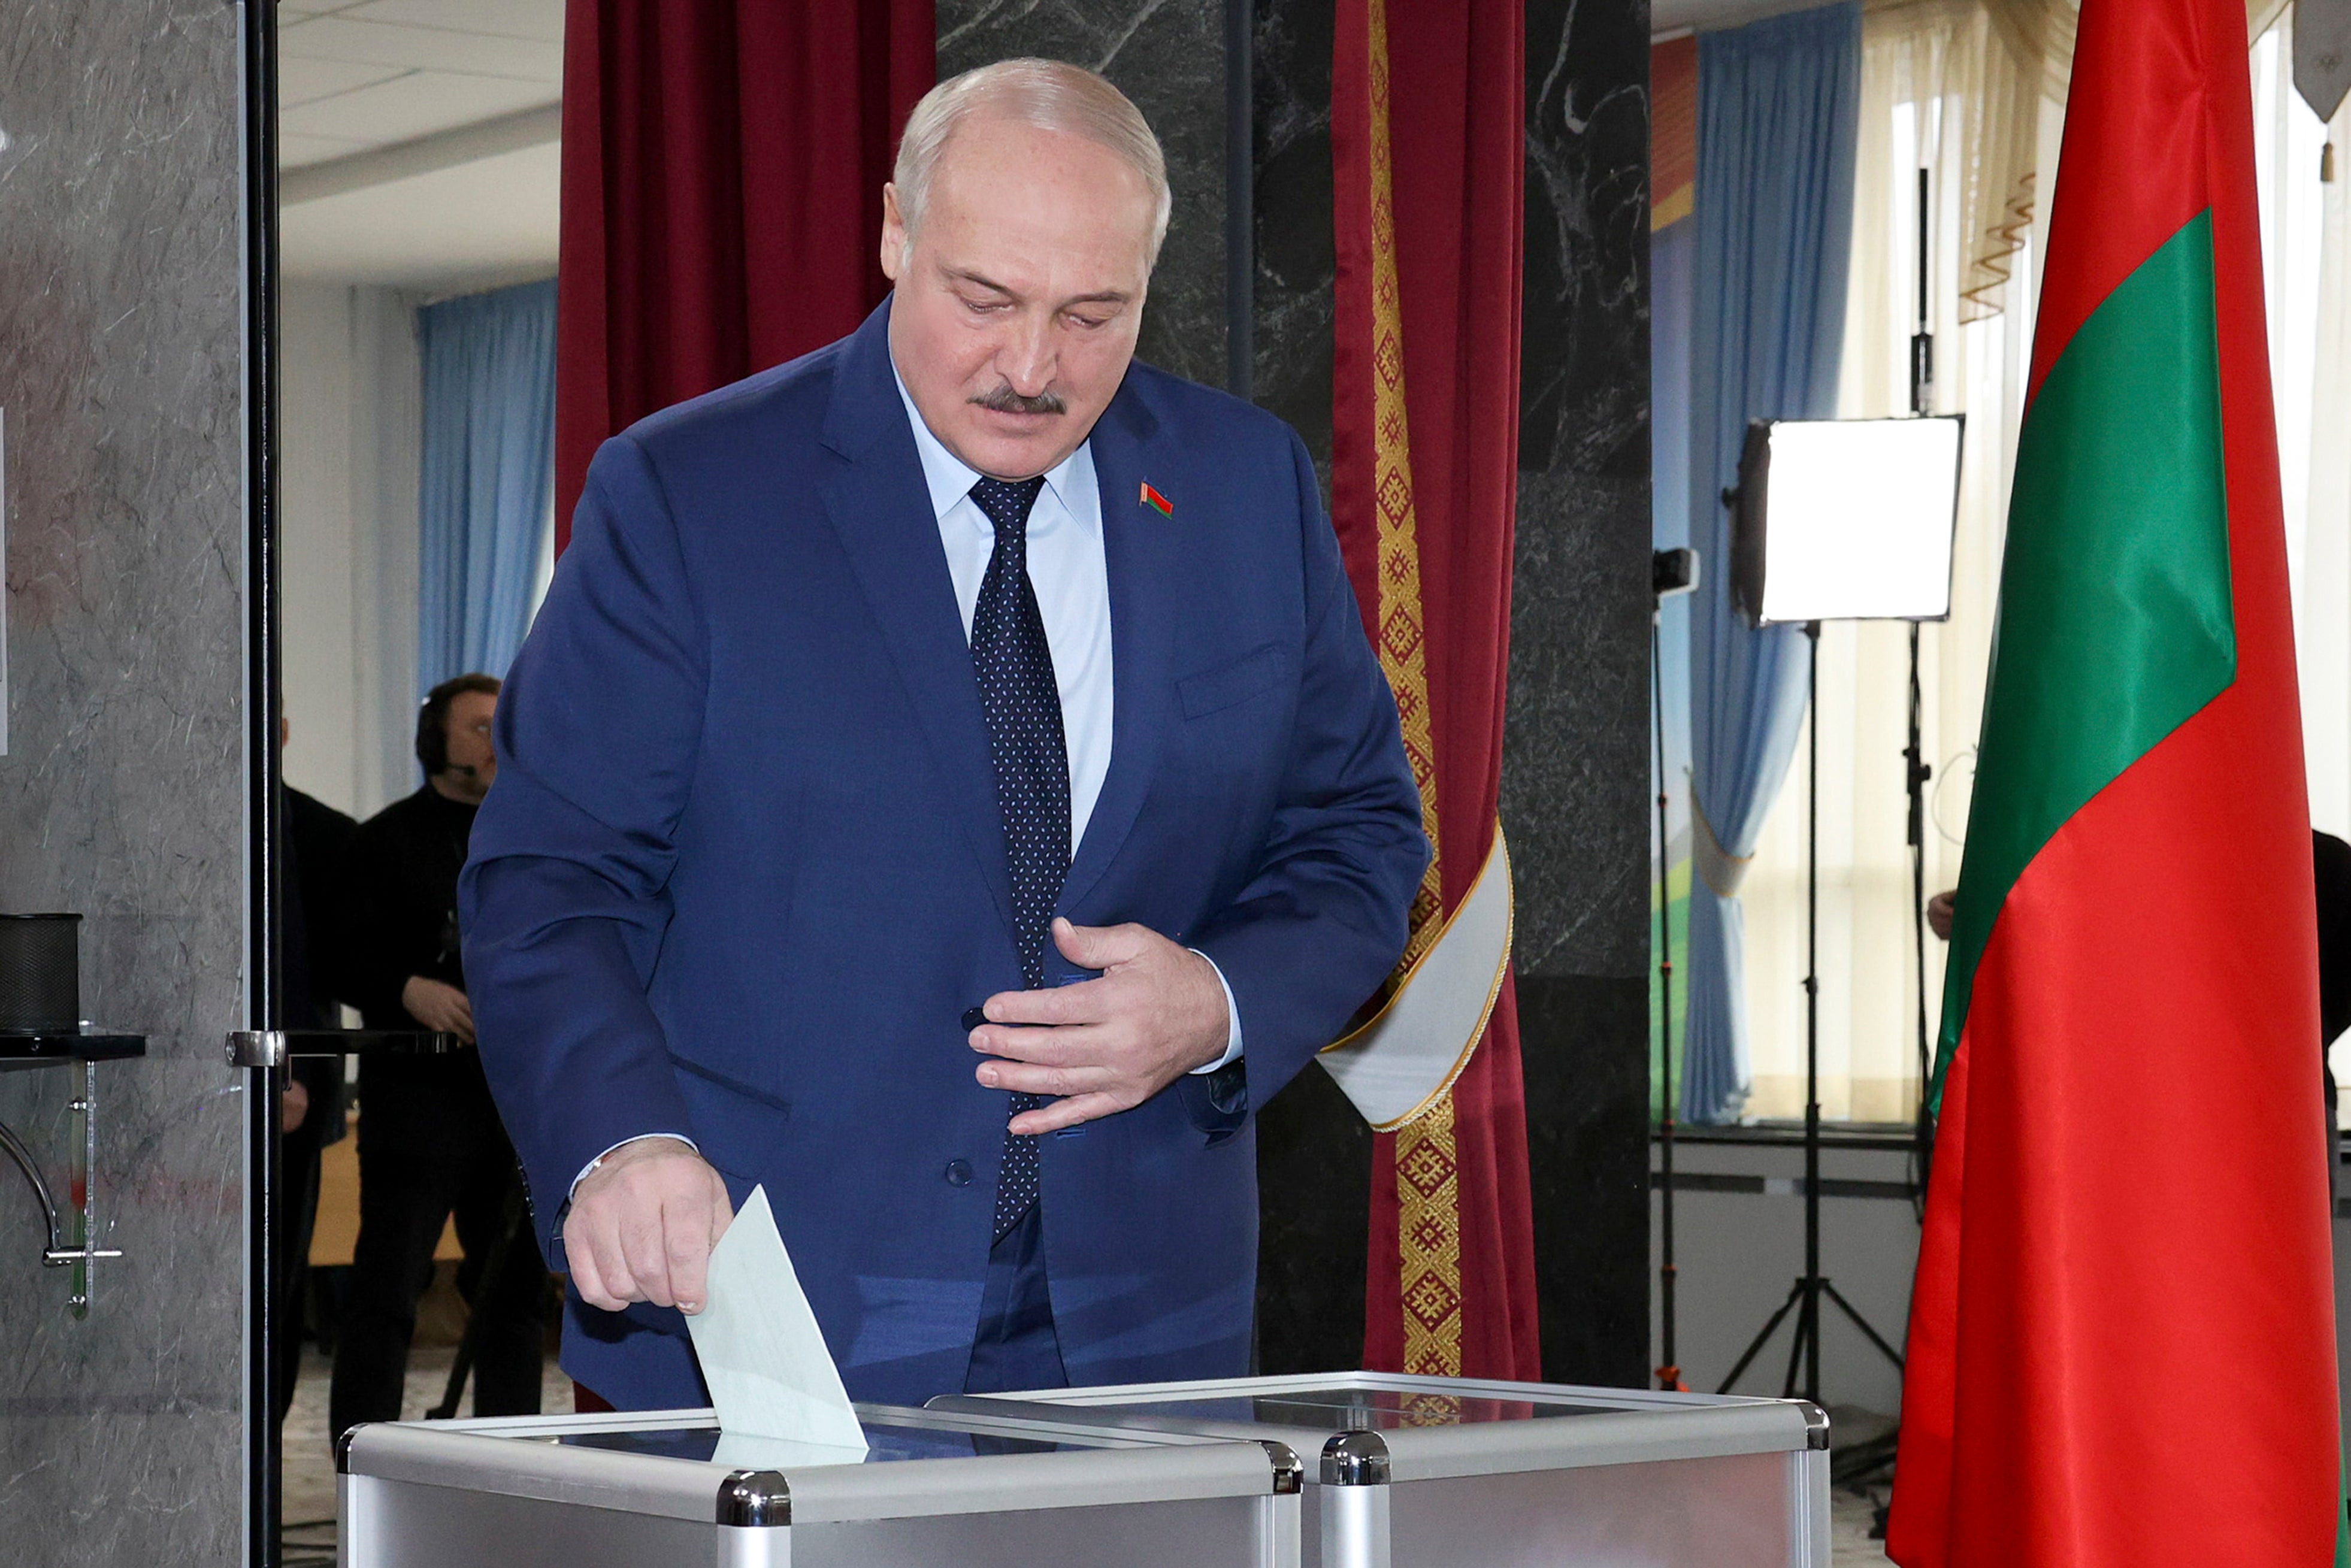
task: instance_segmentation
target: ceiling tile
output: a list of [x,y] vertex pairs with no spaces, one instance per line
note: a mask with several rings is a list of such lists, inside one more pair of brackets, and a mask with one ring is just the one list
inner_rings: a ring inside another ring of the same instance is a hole
[[552,95],[542,84],[426,70],[409,73],[392,80],[282,111],[279,122],[286,134],[332,137],[375,146],[402,141],[466,125],[550,101]]
[[283,266],[287,277],[403,286],[435,291],[487,286],[554,274],[559,234],[559,151],[550,144],[289,207],[281,219]]
[[281,59],[279,69],[278,99],[281,110],[293,108],[342,93],[390,80],[406,73],[404,68],[295,57]]
[[560,43],[565,12],[564,0],[362,0],[343,14],[355,19],[421,26],[460,32],[496,35]]
[[280,54],[285,57],[455,71],[529,80],[555,87],[561,79],[560,42],[354,20],[340,15],[311,17],[289,23],[280,28]]

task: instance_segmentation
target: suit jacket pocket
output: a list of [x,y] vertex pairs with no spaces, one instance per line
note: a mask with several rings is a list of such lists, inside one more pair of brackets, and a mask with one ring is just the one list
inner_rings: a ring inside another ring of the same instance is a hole
[[731,1201],[738,1210],[749,1189],[767,1177],[767,1156],[773,1152],[792,1114],[791,1101],[671,1051],[668,1058],[680,1077],[701,1158],[726,1179]]
[[789,1121],[793,1107],[790,1101],[772,1092],[712,1069],[671,1051],[669,1060],[675,1069],[767,1108],[780,1121]]
[[1276,685],[1287,673],[1286,652],[1280,643],[1267,643],[1225,664],[1179,678],[1178,691],[1186,718],[1194,719],[1233,706]]

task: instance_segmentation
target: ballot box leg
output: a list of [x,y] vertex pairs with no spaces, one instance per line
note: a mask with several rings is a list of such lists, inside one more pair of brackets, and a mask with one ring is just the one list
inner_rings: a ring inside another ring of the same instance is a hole
[[1390,1568],[1390,1488],[1384,1485],[1326,1486],[1316,1488],[1320,1503],[1321,1568]]
[[381,1484],[371,1478],[346,1473],[338,1476],[339,1520],[337,1558],[339,1568],[380,1568],[383,1561],[378,1491]]
[[1257,1504],[1257,1542],[1256,1562],[1264,1568],[1301,1568],[1301,1498],[1294,1492],[1260,1498]]
[[1831,1453],[1824,1448],[1792,1452],[1787,1456],[1790,1482],[1789,1515],[1790,1568],[1829,1568],[1831,1562]]
[[791,1568],[790,1528],[787,1526],[762,1527],[721,1527],[717,1532],[716,1568]]

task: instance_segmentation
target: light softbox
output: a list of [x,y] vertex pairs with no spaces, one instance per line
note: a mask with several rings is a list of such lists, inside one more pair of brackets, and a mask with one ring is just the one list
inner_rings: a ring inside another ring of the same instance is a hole
[[1757,625],[1836,620],[1942,621],[1949,614],[1952,552],[1963,429],[1962,415],[1839,421],[1757,421],[1750,424],[1742,454],[1733,520],[1732,589],[1739,609]]

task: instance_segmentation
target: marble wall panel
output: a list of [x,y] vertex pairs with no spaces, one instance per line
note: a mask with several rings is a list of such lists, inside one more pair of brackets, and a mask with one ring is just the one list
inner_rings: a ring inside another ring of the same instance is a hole
[[[0,1171],[0,1552],[11,1564],[228,1563],[243,1558],[241,1093],[222,1056],[223,1034],[241,1022],[242,873],[241,258],[236,10],[215,0],[13,0],[0,10],[0,402],[5,412],[9,753],[0,758],[0,909],[82,911],[84,1010],[109,1025],[150,1036],[150,1060],[99,1067],[97,1197],[106,1241],[126,1257],[99,1265],[89,1317],[68,1316],[66,1272],[41,1269],[35,1208],[16,1177]],[[20,1130],[60,1184],[67,1170],[69,1069],[0,1074],[0,1118]]]
[[1647,226],[1647,0],[1528,0],[1527,208],[1519,494],[1501,810],[1516,871],[1518,969],[1545,1376],[1556,1380],[1639,1385],[1647,1375],[1647,1167],[1646,969],[1649,497]]
[[1137,354],[1150,363],[1210,385],[1224,386],[1227,378],[1225,0],[938,0],[937,70],[941,79],[1001,58],[1031,56],[1068,60],[1103,73],[1136,103],[1162,142],[1173,201],[1169,230],[1151,286]]
[[1335,256],[1332,220],[1331,103],[1332,5],[1330,0],[1257,0],[1253,63],[1254,400],[1300,431],[1327,486],[1332,438]]
[[1645,968],[1649,488],[1647,235],[1647,8],[1645,1],[1531,0],[1528,8],[1527,206],[1519,501],[1510,687],[1502,794],[1518,873],[1518,958],[1522,974],[1626,976]]

